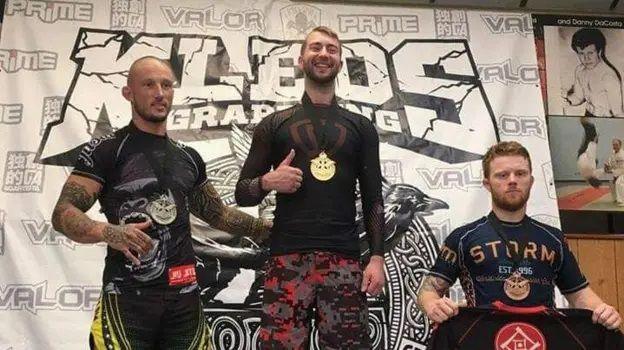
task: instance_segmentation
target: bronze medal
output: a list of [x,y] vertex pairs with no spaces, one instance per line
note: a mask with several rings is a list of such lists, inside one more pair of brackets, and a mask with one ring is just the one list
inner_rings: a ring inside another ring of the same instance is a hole
[[310,165],[310,170],[312,174],[317,180],[322,181],[327,181],[331,179],[335,175],[336,169],[336,162],[329,158],[325,152],[321,151],[319,155],[315,158],[311,160]]
[[520,301],[525,299],[529,295],[530,291],[530,281],[522,276],[522,274],[516,271],[504,281],[504,290],[506,295],[511,299],[516,301]]

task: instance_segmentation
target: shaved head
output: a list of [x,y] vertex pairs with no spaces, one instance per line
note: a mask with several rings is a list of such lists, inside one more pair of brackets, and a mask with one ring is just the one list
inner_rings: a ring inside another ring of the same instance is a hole
[[149,61],[154,61],[161,64],[166,67],[170,70],[172,76],[175,76],[173,69],[169,61],[153,56],[143,56],[132,63],[128,71],[127,82],[129,86],[136,77],[137,71],[143,64]]
[[123,97],[131,103],[133,114],[133,119],[137,124],[148,125],[150,123],[159,125],[164,123],[172,106],[174,92],[175,76],[169,62],[165,60],[152,56],[145,56],[133,62],[128,71],[127,84],[122,90]]

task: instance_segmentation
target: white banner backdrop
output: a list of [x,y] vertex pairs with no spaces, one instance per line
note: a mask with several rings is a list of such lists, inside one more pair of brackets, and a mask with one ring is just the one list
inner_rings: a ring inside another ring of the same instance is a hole
[[[379,130],[387,207],[410,214],[394,218],[388,210],[389,232],[399,227],[410,227],[386,255],[387,289],[382,297],[371,299],[371,333],[376,349],[422,349],[431,329],[415,305],[415,296],[426,268],[434,261],[439,244],[453,229],[489,212],[489,196],[481,186],[480,161],[487,147],[499,140],[519,140],[532,152],[535,181],[528,214],[551,225],[559,226],[530,15],[455,10],[336,5],[280,1],[107,0],[75,1],[7,0],[0,49],[0,310],[0,349],[84,349],[99,290],[105,246],[75,244],[51,228],[50,215],[77,150],[83,143],[129,124],[130,106],[120,97],[130,63],[139,56],[152,55],[172,60],[179,81],[168,125],[170,136],[196,148],[207,162],[208,174],[228,205],[234,205],[233,190],[254,124],[273,111],[289,107],[302,96],[303,79],[296,66],[301,40],[311,28],[324,24],[336,30],[343,41],[343,69],[338,78],[337,93],[341,104],[372,119]],[[199,223],[196,230],[206,316],[213,326],[216,349],[256,349],[262,247],[222,241]],[[271,216],[271,201],[250,210],[255,215]],[[447,203],[431,210],[421,204],[427,196]],[[455,300],[463,297],[457,285],[450,292]],[[229,261],[217,252],[236,252]],[[89,214],[103,219],[96,205]]]

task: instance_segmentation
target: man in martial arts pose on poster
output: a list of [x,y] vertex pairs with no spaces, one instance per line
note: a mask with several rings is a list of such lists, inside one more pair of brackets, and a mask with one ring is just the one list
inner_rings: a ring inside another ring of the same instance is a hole
[[612,141],[612,146],[613,152],[605,164],[604,169],[606,173],[611,174],[613,177],[611,185],[611,189],[613,200],[618,206],[624,206],[624,175],[624,151],[622,148],[622,143],[621,139],[615,138]]

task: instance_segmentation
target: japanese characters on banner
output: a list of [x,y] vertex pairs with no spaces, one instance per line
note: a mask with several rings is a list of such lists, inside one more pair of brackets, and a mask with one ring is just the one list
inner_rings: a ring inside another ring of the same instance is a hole
[[[389,231],[410,227],[385,255],[388,284],[383,296],[370,299],[370,333],[376,349],[423,349],[431,328],[416,306],[415,296],[427,268],[434,262],[440,243],[452,230],[489,212],[489,195],[482,187],[481,158],[487,148],[498,140],[519,140],[531,151],[535,180],[528,214],[551,225],[559,225],[530,15],[456,10],[336,5],[282,1],[149,1],[141,0],[73,1],[7,0],[0,49],[0,250],[0,349],[84,349],[92,316],[99,294],[105,246],[76,244],[54,230],[49,222],[53,207],[80,145],[129,124],[130,108],[121,95],[130,63],[139,56],[152,55],[171,60],[179,80],[168,124],[169,136],[197,149],[206,162],[209,177],[228,205],[235,205],[233,191],[255,124],[272,112],[289,107],[300,99],[303,91],[303,76],[296,66],[302,38],[316,25],[330,26],[343,41],[343,68],[338,76],[337,93],[340,103],[374,121],[379,133],[386,210]],[[212,326],[215,349],[256,349],[265,247],[235,239],[195,221],[193,230],[198,256],[198,270],[207,320]],[[270,218],[274,204],[270,199],[247,211]],[[430,208],[421,204],[433,197],[443,203]],[[451,289],[453,299],[463,299],[460,287]],[[391,216],[399,210],[411,214],[402,218]],[[103,219],[96,206],[88,214]]]

